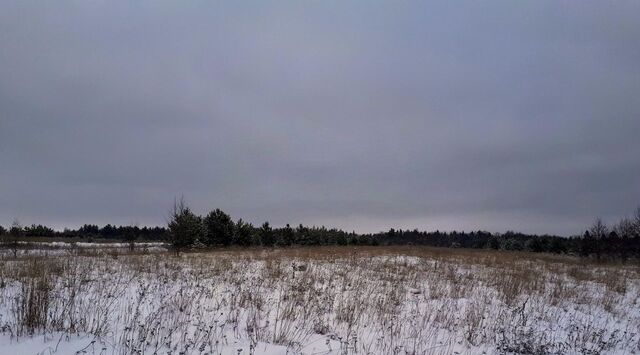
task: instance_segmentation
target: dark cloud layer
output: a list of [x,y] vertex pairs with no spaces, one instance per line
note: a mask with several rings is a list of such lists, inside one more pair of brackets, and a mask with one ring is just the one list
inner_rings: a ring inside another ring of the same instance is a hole
[[40,2],[5,0],[0,10],[0,225],[18,217],[23,223],[47,223],[58,227],[85,223],[162,224],[175,195],[183,194],[198,213],[217,206],[253,222],[328,224],[361,231],[375,231],[393,226],[430,229],[485,229],[567,234],[577,233],[597,215],[610,221],[631,211],[640,201],[640,20],[640,1],[574,1],[404,2],[388,1],[254,2],[117,2],[107,1]]

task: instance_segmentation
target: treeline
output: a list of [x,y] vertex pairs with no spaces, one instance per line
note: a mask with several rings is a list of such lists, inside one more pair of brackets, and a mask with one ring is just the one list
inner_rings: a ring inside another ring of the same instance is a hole
[[610,229],[599,218],[582,236],[566,237],[547,235],[532,235],[514,232],[508,232],[500,234],[483,231],[465,232],[426,232],[415,230],[393,230],[372,234],[360,234],[322,227],[309,227],[301,225],[294,228],[289,225],[281,228],[273,228],[267,221],[257,228],[241,219],[235,222],[230,216],[218,208],[205,216],[196,215],[181,201],[175,204],[168,227],[169,241],[177,250],[194,247],[246,246],[337,245],[421,245],[441,247],[485,249],[542,252],[577,255],[588,257],[640,258],[640,207],[632,219],[625,218]]
[[157,227],[117,226],[107,225],[103,227],[88,224],[76,229],[66,229],[60,232],[41,225],[34,225],[23,227],[17,222],[7,229],[0,226],[0,236],[27,237],[52,237],[94,239],[105,239],[129,241],[168,241],[177,250],[193,248],[238,246],[242,247],[255,246],[271,247],[336,245],[419,245],[442,247],[504,250],[557,253],[599,258],[629,258],[640,259],[640,207],[631,218],[624,218],[618,223],[609,227],[599,219],[580,236],[564,237],[549,235],[533,235],[514,232],[494,233],[483,231],[461,232],[427,232],[415,230],[392,229],[386,232],[370,234],[360,234],[333,228],[300,225],[293,227],[289,225],[279,228],[274,228],[267,222],[257,227],[240,219],[235,222],[230,215],[219,209],[214,210],[204,216],[196,215],[180,200],[174,206],[167,228]]
[[151,241],[163,241],[167,239],[167,229],[163,227],[115,226],[110,224],[101,227],[91,224],[86,224],[76,229],[65,229],[62,231],[57,231],[47,226],[33,224],[29,226],[23,226],[15,220],[12,225],[7,229],[0,225],[0,236],[29,237],[52,238],[76,238],[86,240],[100,239],[130,241],[138,240]]
[[301,225],[293,229],[290,225],[280,228],[273,228],[267,221],[258,228],[240,219],[234,222],[230,215],[219,209],[213,210],[205,216],[199,216],[194,213],[181,201],[175,204],[168,227],[169,242],[177,249],[182,249],[194,247],[263,246],[267,247],[276,246],[309,245],[346,245],[350,244],[369,245],[376,245],[380,242],[370,235],[360,235],[353,232],[349,233],[338,229],[328,229],[324,227],[309,227]]

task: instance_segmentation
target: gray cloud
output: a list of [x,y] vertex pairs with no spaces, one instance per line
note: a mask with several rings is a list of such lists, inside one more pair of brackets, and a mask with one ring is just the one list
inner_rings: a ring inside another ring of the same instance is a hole
[[578,1],[559,4],[553,1],[427,2],[134,2],[55,2],[7,1],[0,14],[0,225],[18,217],[22,222],[72,226],[87,222],[161,224],[175,195],[183,194],[198,213],[217,207],[253,222],[328,224],[361,231],[375,231],[393,226],[432,229],[515,229],[529,232],[575,234],[599,215],[612,222],[640,204],[640,85],[639,2]]

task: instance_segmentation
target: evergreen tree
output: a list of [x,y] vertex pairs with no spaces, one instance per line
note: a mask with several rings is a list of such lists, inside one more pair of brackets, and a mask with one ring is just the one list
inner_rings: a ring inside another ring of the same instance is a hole
[[544,241],[540,238],[536,237],[534,237],[527,242],[527,249],[533,252],[543,252],[546,250]]
[[172,245],[178,252],[182,249],[192,246],[195,242],[203,239],[204,233],[201,218],[193,213],[191,211],[188,207],[186,207],[182,199],[176,203],[175,202],[170,221],[168,225],[169,233],[169,238]]
[[288,223],[282,230],[282,244],[287,246],[291,245],[295,243],[295,233],[294,231]]
[[136,226],[134,227],[125,227],[123,237],[123,241],[127,242],[129,245],[129,249],[132,250],[135,248],[135,241],[138,237],[139,232],[139,228]]
[[556,238],[551,239],[550,251],[553,253],[566,253],[567,251],[567,247],[561,238]]
[[204,223],[206,230],[206,244],[213,246],[218,245],[229,246],[233,242],[235,226],[231,217],[220,209],[216,209],[208,214],[204,219]]
[[524,249],[524,246],[522,242],[518,239],[514,237],[514,238],[505,239],[504,248],[506,250],[520,251]]
[[78,231],[79,236],[84,237],[94,237],[99,235],[100,229],[97,225],[87,224],[86,224],[81,227]]
[[100,235],[105,238],[115,238],[117,235],[117,229],[113,226],[110,224],[108,224],[102,228],[100,232]]
[[579,251],[581,256],[589,256],[593,251],[593,239],[590,232],[587,229],[584,234],[582,238],[580,240],[580,249]]
[[41,225],[37,225],[33,224],[30,226],[25,226],[24,229],[24,235],[27,236],[48,237],[52,237],[55,233],[54,230],[48,227]]
[[253,226],[245,222],[241,219],[239,219],[236,224],[235,229],[234,240],[234,244],[242,246],[247,246],[251,245],[253,234]]
[[309,228],[306,227],[301,224],[298,224],[300,225],[296,228],[295,235],[295,244],[303,245],[308,244]]
[[19,244],[19,240],[23,235],[24,237],[24,230],[22,226],[18,220],[14,220],[9,231],[9,235],[11,239],[9,245],[13,252],[13,256],[16,257],[17,255],[18,248]]
[[18,220],[14,220],[10,228],[9,233],[10,236],[16,238],[22,237],[24,234],[24,230],[22,226]]
[[273,231],[268,222],[264,222],[259,231],[259,234],[262,245],[267,246],[273,246],[275,243],[275,236]]
[[500,249],[500,242],[496,237],[492,236],[489,240],[488,243],[488,247],[491,249],[497,250]]

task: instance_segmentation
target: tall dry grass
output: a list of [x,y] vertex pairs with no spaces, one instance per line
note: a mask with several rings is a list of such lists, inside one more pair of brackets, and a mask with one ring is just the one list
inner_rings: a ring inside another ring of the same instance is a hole
[[2,332],[16,338],[37,334],[91,334],[101,343],[123,354],[140,353],[216,353],[234,346],[245,353],[258,354],[266,342],[285,346],[292,355],[331,352],[345,354],[449,354],[455,352],[577,353],[640,352],[640,269],[633,265],[597,263],[562,256],[508,252],[407,247],[319,247],[315,248],[228,250],[196,253],[104,253],[97,251],[57,257],[8,258],[0,260],[0,328]]

